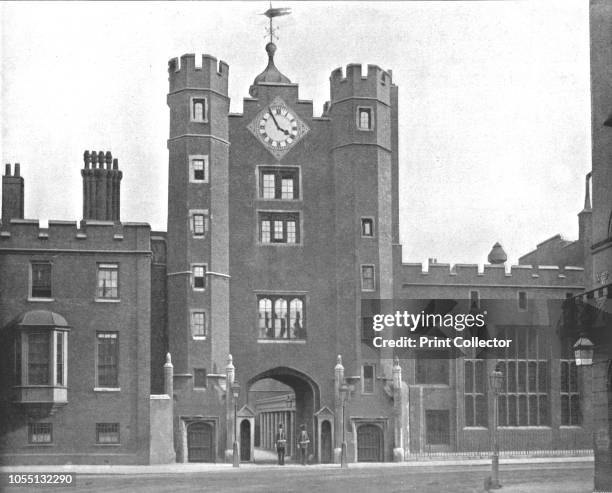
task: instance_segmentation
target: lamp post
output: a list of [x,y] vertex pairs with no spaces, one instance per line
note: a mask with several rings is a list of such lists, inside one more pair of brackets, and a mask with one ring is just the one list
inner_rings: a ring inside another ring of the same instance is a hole
[[498,396],[502,389],[504,381],[504,375],[498,364],[489,376],[489,382],[490,388],[493,393],[494,397],[493,428],[492,433],[493,440],[492,447],[492,473],[489,489],[497,489],[501,488],[501,484],[499,482],[499,454],[498,431]]
[[233,467],[239,467],[240,462],[240,458],[239,454],[237,436],[237,406],[240,389],[240,384],[235,380],[231,386],[234,403],[234,430],[233,453]]
[[576,366],[591,366],[593,363],[594,346],[593,342],[588,339],[583,333],[579,338],[573,346],[575,357]]
[[348,395],[349,389],[348,385],[346,383],[342,383],[339,389],[341,398],[342,406],[342,433],[341,456],[341,468],[348,468],[347,457],[346,429],[345,422],[345,413],[346,399]]

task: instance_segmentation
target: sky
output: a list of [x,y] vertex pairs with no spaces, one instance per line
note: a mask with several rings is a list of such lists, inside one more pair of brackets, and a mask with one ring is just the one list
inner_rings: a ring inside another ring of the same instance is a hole
[[[499,240],[512,262],[558,232],[568,239],[578,238],[577,214],[583,206],[584,176],[590,168],[590,125],[588,1],[525,1],[423,2],[275,2],[274,6],[292,8],[293,14],[278,19],[276,66],[300,87],[300,99],[313,99],[316,117],[329,97],[329,75],[333,69],[352,63],[373,64],[393,71],[393,81],[399,88],[400,228],[404,262],[422,262],[431,257],[450,263],[484,263],[492,245]],[[80,220],[82,209],[81,159],[85,150],[110,150],[123,170],[121,220],[149,222],[155,230],[166,230],[169,114],[166,103],[168,59],[187,53],[208,53],[229,63],[231,111],[240,113],[251,82],[266,67],[265,35],[267,2],[0,2],[1,123],[0,155],[4,163],[20,162],[25,181],[26,218]]]

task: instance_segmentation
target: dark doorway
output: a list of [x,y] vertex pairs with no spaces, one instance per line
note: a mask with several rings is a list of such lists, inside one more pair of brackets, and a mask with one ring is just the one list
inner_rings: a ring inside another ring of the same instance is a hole
[[331,426],[330,421],[326,420],[322,422],[321,429],[321,463],[332,463],[332,437]]
[[251,461],[251,428],[250,421],[246,419],[243,419],[240,425],[240,455],[241,461]]
[[189,424],[187,431],[188,461],[191,462],[214,462],[213,445],[213,427],[209,424],[202,422],[197,422]]
[[382,462],[383,458],[382,454],[383,448],[383,442],[382,431],[377,425],[366,424],[359,427],[357,432],[358,448],[358,462]]

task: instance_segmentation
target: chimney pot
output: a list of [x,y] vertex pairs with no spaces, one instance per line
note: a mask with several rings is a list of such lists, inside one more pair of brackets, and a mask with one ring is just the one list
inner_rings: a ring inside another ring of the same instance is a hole
[[14,175],[15,177],[19,177],[20,175],[20,163],[15,163],[14,168]]
[[11,165],[10,163],[6,163],[5,168],[5,176],[11,176]]
[[104,151],[99,151],[98,154],[98,166],[99,168],[103,168],[104,160]]
[[115,158],[113,160],[113,168],[114,170],[118,170],[118,160],[119,159]]

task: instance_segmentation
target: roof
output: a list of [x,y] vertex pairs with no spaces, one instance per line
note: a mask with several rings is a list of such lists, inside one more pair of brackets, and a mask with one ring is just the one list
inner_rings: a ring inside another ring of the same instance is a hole
[[57,328],[69,328],[69,325],[64,317],[54,312],[47,310],[33,310],[25,313],[19,320],[18,325],[22,327],[37,327],[41,328],[45,327],[50,328],[52,327]]

